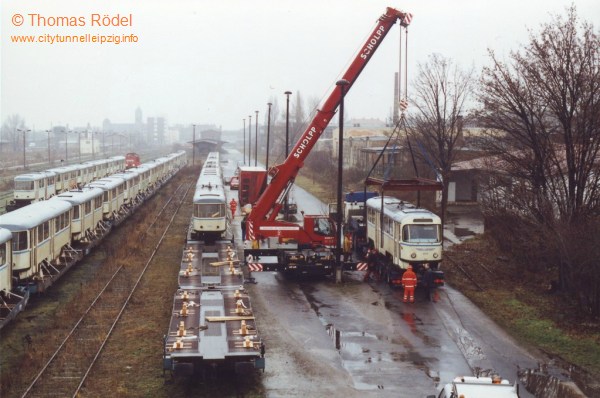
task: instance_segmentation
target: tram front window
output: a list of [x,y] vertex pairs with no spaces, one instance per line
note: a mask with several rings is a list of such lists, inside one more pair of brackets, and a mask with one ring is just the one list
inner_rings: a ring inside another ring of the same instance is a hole
[[34,189],[34,181],[15,181],[15,190],[18,191],[29,191]]
[[225,217],[225,204],[214,204],[200,204],[196,205],[195,216],[199,218],[220,218]]
[[424,225],[413,224],[409,225],[404,225],[403,230],[403,241],[408,242],[424,242],[439,242],[440,240],[439,225]]

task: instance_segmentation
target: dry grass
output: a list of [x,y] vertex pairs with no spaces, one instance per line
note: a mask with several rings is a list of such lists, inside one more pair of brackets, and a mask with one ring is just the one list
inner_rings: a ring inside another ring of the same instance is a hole
[[[566,367],[573,365],[577,370],[577,378],[596,380],[600,375],[600,320],[583,317],[567,295],[548,292],[548,282],[556,277],[543,273],[529,272],[516,260],[510,258],[500,251],[489,237],[485,235],[454,247],[445,255],[455,261],[445,261],[444,270],[448,283],[462,292],[487,314],[523,344],[544,352]],[[483,289],[482,292],[461,272],[456,264],[462,265]],[[600,390],[594,390],[594,385],[588,385],[592,390],[591,395],[599,394]]]

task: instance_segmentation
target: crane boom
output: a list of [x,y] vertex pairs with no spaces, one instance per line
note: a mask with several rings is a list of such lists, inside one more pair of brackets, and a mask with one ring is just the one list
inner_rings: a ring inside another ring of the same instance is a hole
[[[291,151],[284,163],[270,167],[268,173],[271,178],[266,187],[254,205],[248,217],[247,224],[251,234],[257,237],[266,235],[258,233],[258,227],[268,224],[272,227],[282,226],[278,233],[282,237],[282,231],[289,230],[283,227],[287,225],[296,225],[282,221],[275,221],[280,205],[277,201],[289,190],[304,162],[324,130],[334,116],[341,100],[342,93],[340,86],[334,86],[331,92],[315,115],[306,129]],[[371,33],[341,78],[349,82],[346,88],[347,93],[394,24],[399,21],[402,27],[408,26],[412,18],[411,14],[388,7],[385,13],[378,20]],[[269,228],[273,230],[277,228]]]

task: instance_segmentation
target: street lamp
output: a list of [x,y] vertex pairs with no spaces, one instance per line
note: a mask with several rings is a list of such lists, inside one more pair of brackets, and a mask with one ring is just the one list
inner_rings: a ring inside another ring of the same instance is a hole
[[245,119],[243,119],[243,157],[243,162],[244,166],[246,164],[245,159],[246,161],[245,155],[246,157],[246,128]]
[[197,125],[193,124],[193,133],[192,150],[192,160],[193,158],[192,166],[195,166],[195,130],[196,126]]
[[72,132],[78,134],[78,145],[79,147],[78,152],[79,162],[81,165],[81,132],[79,131],[74,131]]
[[68,133],[70,133],[73,131],[69,130],[70,131],[63,130],[63,131],[65,134],[65,165],[69,164],[68,163]]
[[266,154],[266,170],[268,170],[269,166],[269,151],[270,133],[271,113],[271,109],[272,103],[268,102],[270,103],[267,103],[268,107],[268,112],[267,129],[267,133]]
[[26,133],[32,131],[29,129],[21,129],[17,128],[16,130],[23,133],[23,168],[26,169]]
[[50,136],[51,130],[46,130],[48,139],[47,138],[48,156],[48,164],[50,165],[52,164],[51,159],[50,141]]
[[[285,91],[284,95],[285,94],[287,98],[286,101],[286,128],[285,151],[285,158],[287,159],[289,152],[289,101],[290,103],[289,96],[293,93],[290,91]],[[284,205],[284,219],[288,221],[288,197],[286,194]]]
[[259,110],[255,111],[256,115],[255,122],[255,166],[257,166],[257,156],[258,138],[258,116]]
[[338,174],[337,197],[337,234],[336,245],[337,249],[336,258],[336,283],[341,283],[341,274],[342,266],[341,253],[343,245],[342,214],[342,183],[343,133],[344,99],[345,93],[347,88],[350,84],[348,80],[342,79],[336,82],[336,84],[340,88],[341,92],[339,111],[339,126],[338,159]]
[[94,134],[96,134],[96,132],[91,132],[91,136],[92,150],[92,159],[95,160],[95,155],[94,138]]
[[250,167],[251,159],[251,121],[252,116],[250,114],[249,116],[249,134],[248,153],[248,164]]

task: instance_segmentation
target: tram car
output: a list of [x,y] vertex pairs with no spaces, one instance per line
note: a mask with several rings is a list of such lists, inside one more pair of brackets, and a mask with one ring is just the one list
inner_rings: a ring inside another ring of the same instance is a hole
[[10,322],[13,318],[25,308],[29,299],[29,291],[17,285],[15,280],[12,275],[12,235],[10,231],[0,227],[0,329]]
[[7,206],[7,211],[12,211],[32,203],[47,199],[56,194],[55,181],[56,173],[49,171],[43,171],[41,172],[35,172],[19,175],[14,177],[14,198]]
[[[137,196],[140,201],[148,196],[141,196],[140,189],[145,175],[147,179],[148,195],[186,164],[185,153],[177,152],[144,166],[124,172],[124,156],[91,162],[69,169],[69,178],[85,176],[96,181],[70,190],[64,190],[48,200],[40,200],[0,216],[0,329],[26,306],[30,294],[44,291],[86,254],[119,222],[123,221],[137,207],[127,207],[127,201]],[[30,190],[39,189],[40,182]],[[85,168],[86,172],[73,172]],[[151,181],[157,182],[150,186]]]
[[56,173],[55,184],[56,194],[60,193],[68,190],[77,188],[78,184],[78,180],[79,168],[84,165],[71,165],[69,166],[65,166],[53,168],[48,170],[49,171]]
[[95,245],[112,227],[103,220],[103,202],[104,190],[98,187],[93,187],[87,186],[77,190],[72,190],[64,192],[50,199],[69,202],[72,206],[71,215],[71,233],[72,239],[75,248],[82,246],[88,249]]
[[421,284],[425,270],[423,265],[427,263],[434,274],[434,281],[436,285],[443,285],[443,273],[440,269],[442,258],[443,237],[440,217],[426,209],[418,208],[412,204],[390,196],[372,197],[366,201],[367,211],[367,233],[368,246],[376,250],[377,265],[381,274],[386,281],[393,286],[401,286],[402,275],[410,264],[417,275],[418,283]]
[[61,200],[49,200],[34,203],[0,216],[0,227],[7,229],[12,233],[12,274],[20,281],[27,281],[32,292],[42,291],[51,284],[51,280],[55,275],[59,275],[74,262],[82,256],[71,248],[71,204]]
[[222,175],[218,152],[210,152],[204,164],[197,182],[193,199],[193,212],[191,230],[191,236],[192,240],[203,240],[209,243],[213,242],[218,239],[226,232],[227,226],[227,203],[222,179]]
[[14,195],[13,199],[7,206],[7,211],[11,211],[35,202],[46,200],[59,193],[72,189],[79,188],[92,181],[116,173],[125,169],[125,156],[114,156],[109,158],[54,168],[49,169],[45,171],[21,174],[14,177]]
[[118,178],[122,178],[125,182],[124,193],[124,204],[128,207],[134,206],[139,202],[140,186],[140,173],[137,171],[128,169],[120,173],[113,174],[112,177]]

